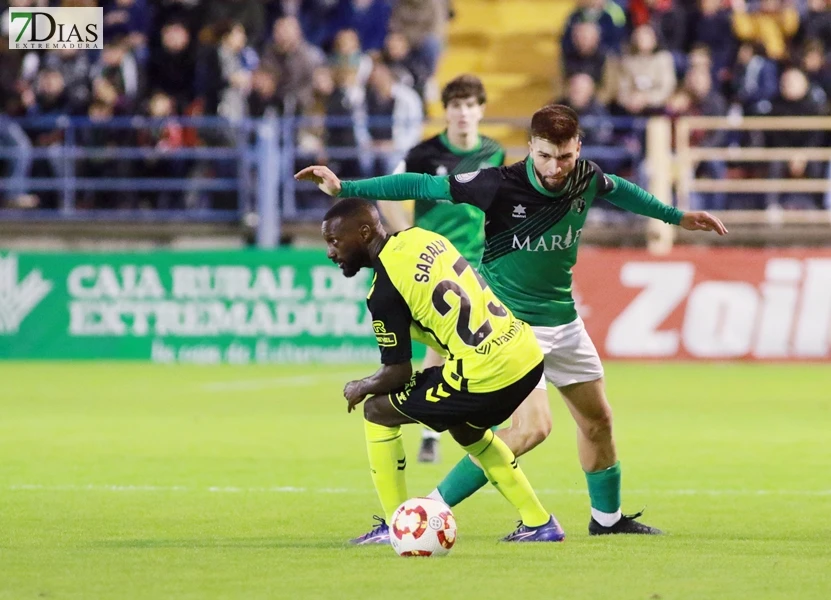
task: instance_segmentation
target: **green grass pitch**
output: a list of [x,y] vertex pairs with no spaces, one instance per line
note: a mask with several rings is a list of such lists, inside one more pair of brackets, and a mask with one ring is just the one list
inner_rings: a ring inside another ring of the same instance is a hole
[[[0,599],[406,598],[721,599],[831,599],[831,369],[828,365],[608,364],[607,376],[624,476],[624,512],[648,508],[643,520],[670,533],[656,538],[588,538],[588,498],[576,455],[573,424],[553,389],[554,432],[547,442],[523,459],[524,469],[547,507],[556,514],[568,534],[566,543],[519,546],[496,543],[516,525],[513,509],[495,492],[482,493],[454,509],[460,530],[457,545],[446,559],[400,559],[387,547],[348,547],[344,541],[367,530],[378,507],[367,468],[361,414],[347,415],[341,393],[345,381],[373,372],[375,365],[308,367],[203,367],[102,363],[51,364],[7,363],[0,365]],[[443,440],[443,465],[416,464],[417,430],[407,431],[409,492],[412,496],[427,494],[460,454],[449,439]]]

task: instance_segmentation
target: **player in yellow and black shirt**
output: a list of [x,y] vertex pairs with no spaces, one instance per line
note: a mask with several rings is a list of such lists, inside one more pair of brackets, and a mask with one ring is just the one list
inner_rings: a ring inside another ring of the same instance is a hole
[[[507,445],[489,429],[509,418],[540,380],[542,373],[542,353],[530,328],[499,303],[489,288],[450,242],[441,235],[415,227],[391,236],[382,227],[377,209],[367,201],[350,198],[333,205],[323,220],[322,233],[327,245],[327,255],[349,278],[366,266],[376,271],[367,300],[383,365],[374,375],[345,384],[344,392],[349,413],[364,400],[365,429],[372,477],[387,519],[408,496],[404,474],[406,463],[400,425],[419,422],[441,432],[447,429],[458,443],[479,461],[492,484],[519,510],[523,522],[505,541],[561,541],[565,535],[556,520],[541,505]],[[412,375],[412,339],[426,343],[447,357],[444,365]],[[389,543],[388,525],[381,518],[380,524],[352,543]]]
[[[433,175],[456,175],[505,164],[505,151],[498,141],[479,133],[479,125],[484,116],[487,98],[485,87],[476,75],[462,74],[449,81],[442,90],[441,98],[444,109],[445,130],[413,147],[396,169],[396,173],[421,173]],[[485,214],[476,207],[465,203],[454,204],[438,202],[430,199],[415,200],[412,210],[407,210],[405,203],[380,201],[377,206],[393,232],[415,226],[444,235],[452,243],[474,268],[478,269],[483,255]],[[420,462],[439,463],[439,433],[424,427],[418,458]],[[444,358],[428,347],[421,369],[442,365]]]

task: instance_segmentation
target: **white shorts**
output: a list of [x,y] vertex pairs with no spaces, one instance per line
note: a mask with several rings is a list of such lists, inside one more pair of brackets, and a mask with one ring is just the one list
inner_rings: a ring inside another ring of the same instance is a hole
[[532,329],[544,355],[544,375],[536,387],[538,389],[546,389],[546,380],[558,388],[573,384],[597,380],[605,374],[596,349],[586,330],[582,320],[579,316],[576,320],[564,325],[553,327],[534,326]]

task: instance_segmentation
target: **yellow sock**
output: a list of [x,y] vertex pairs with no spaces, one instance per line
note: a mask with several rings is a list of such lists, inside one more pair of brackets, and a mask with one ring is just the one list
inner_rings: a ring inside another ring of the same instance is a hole
[[477,458],[489,480],[498,490],[519,512],[524,524],[533,527],[542,525],[549,521],[550,515],[540,502],[523,472],[519,467],[514,456],[509,447],[489,429],[483,439],[465,448],[468,453]]
[[365,431],[370,467],[373,481],[388,523],[390,522],[393,512],[408,498],[407,493],[405,475],[406,460],[400,426],[391,427],[375,424],[365,420]]

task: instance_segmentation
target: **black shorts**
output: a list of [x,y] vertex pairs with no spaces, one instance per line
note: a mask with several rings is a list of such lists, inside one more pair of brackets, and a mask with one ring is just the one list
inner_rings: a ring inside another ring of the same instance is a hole
[[389,399],[394,408],[404,415],[436,431],[443,431],[458,425],[467,424],[479,429],[486,429],[501,424],[509,418],[516,409],[535,388],[543,375],[543,362],[541,361],[522,378],[506,387],[496,391],[481,393],[464,392],[453,389],[442,376],[442,367],[432,367],[414,374],[409,383],[400,390],[389,394]]

